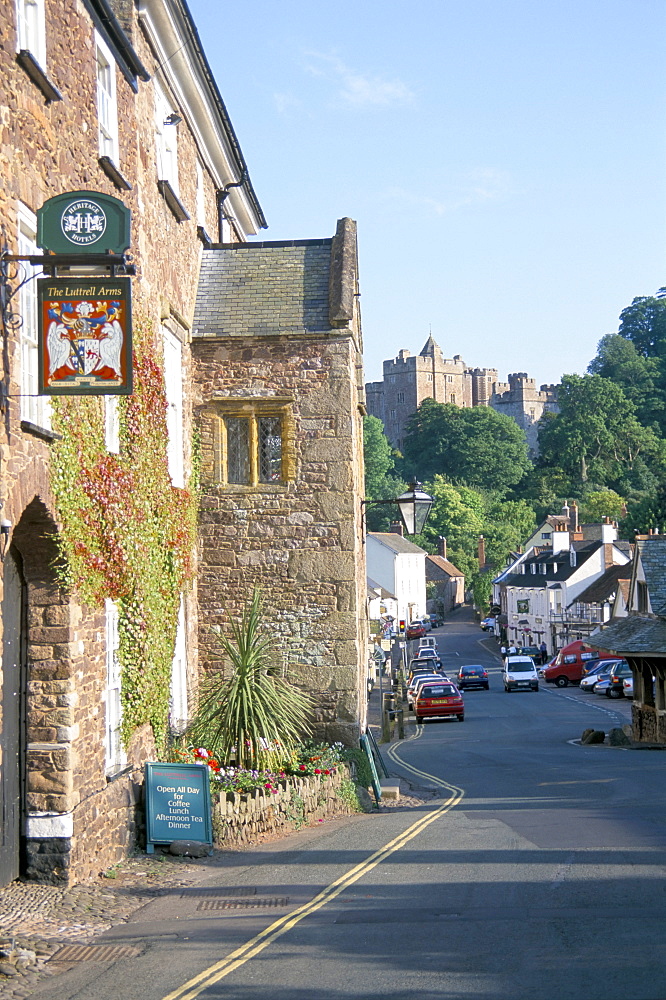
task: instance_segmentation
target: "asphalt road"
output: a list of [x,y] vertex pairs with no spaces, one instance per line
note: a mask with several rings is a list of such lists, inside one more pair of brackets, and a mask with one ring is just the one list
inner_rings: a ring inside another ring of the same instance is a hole
[[189,892],[149,904],[132,922],[103,936],[105,943],[135,945],[138,957],[77,965],[33,994],[41,1000],[343,1000],[463,1000],[664,1000],[666,956],[666,828],[663,805],[666,752],[579,746],[574,742],[588,726],[607,729],[628,719],[629,704],[542,685],[539,692],[503,693],[495,648],[473,623],[457,622],[437,631],[445,668],[480,662],[491,668],[491,689],[465,692],[465,720],[408,726],[408,739],[390,748],[390,768],[418,786],[439,789],[440,797],[415,810],[392,809],[302,832],[287,841],[235,855],[208,893],[255,890],[259,898],[278,900],[274,908],[245,912],[201,911],[201,897]]

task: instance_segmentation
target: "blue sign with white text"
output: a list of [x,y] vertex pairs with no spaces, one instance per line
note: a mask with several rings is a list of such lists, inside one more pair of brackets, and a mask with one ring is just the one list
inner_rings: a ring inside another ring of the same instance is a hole
[[212,832],[209,769],[205,766],[182,764],[147,763],[145,767],[146,787],[147,851],[152,852],[155,844],[171,843],[176,840],[190,840],[202,843],[212,844]]

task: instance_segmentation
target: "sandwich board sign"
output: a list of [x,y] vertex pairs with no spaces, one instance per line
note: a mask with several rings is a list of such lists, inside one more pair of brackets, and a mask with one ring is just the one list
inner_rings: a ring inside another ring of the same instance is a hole
[[155,844],[168,844],[178,840],[189,840],[212,845],[212,832],[209,769],[205,766],[169,763],[145,763],[146,797],[147,853],[153,853]]

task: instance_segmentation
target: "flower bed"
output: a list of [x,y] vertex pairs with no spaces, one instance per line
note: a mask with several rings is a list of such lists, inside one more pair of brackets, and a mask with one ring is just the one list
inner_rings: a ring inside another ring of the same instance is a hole
[[228,791],[217,796],[212,808],[214,842],[217,847],[245,845],[257,839],[262,834],[285,832],[337,815],[348,815],[361,810],[347,765],[340,765],[335,773],[280,777],[275,791],[257,788],[249,792]]

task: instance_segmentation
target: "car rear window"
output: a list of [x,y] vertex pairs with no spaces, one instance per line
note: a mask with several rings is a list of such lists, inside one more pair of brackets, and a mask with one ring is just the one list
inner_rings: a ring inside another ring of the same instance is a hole
[[482,668],[466,668],[461,668],[461,675],[466,676],[478,675],[482,673]]
[[456,689],[451,685],[439,685],[435,686],[427,685],[422,688],[420,692],[420,697],[425,698],[433,698],[445,696],[450,696],[456,694]]

